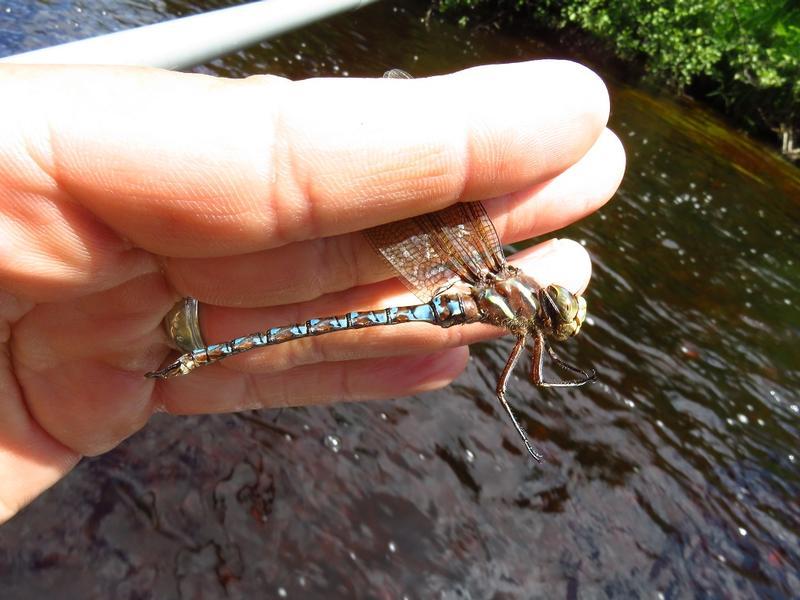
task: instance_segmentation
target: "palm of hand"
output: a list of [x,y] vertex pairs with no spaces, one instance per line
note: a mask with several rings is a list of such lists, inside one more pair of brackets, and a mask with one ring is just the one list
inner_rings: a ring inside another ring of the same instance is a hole
[[[160,320],[182,295],[194,295],[209,306],[200,319],[207,340],[214,341],[309,317],[391,305],[402,290],[357,233],[362,228],[441,208],[459,200],[482,199],[505,241],[532,237],[564,226],[590,213],[613,195],[624,169],[624,152],[605,126],[609,102],[603,84],[586,69],[557,60],[480,68],[432,80],[313,80],[294,84],[272,77],[236,81],[135,69],[2,67],[5,110],[0,117],[0,296],[2,416],[0,428],[0,522],[72,469],[81,456],[105,452],[142,427],[155,409],[186,413],[398,396],[448,384],[467,363],[464,345],[496,334],[479,324],[455,328],[377,328],[366,337],[357,332],[287,344],[173,381],[157,382],[143,377],[170,353]],[[581,246],[564,241],[523,255],[525,270],[545,283],[556,279],[577,293],[587,284],[591,267]],[[430,98],[449,108],[444,115],[431,110]],[[414,119],[397,118],[409,110]]]

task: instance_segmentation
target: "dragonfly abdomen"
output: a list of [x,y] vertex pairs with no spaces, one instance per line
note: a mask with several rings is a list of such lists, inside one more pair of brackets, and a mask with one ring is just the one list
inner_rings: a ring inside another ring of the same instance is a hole
[[340,331],[376,326],[415,322],[425,322],[444,327],[480,321],[481,314],[473,298],[469,294],[444,293],[435,296],[429,303],[367,311],[354,311],[338,316],[310,319],[303,323],[286,326],[276,327],[221,343],[199,348],[181,356],[178,360],[163,369],[146,374],[153,378],[165,378],[187,374],[197,368],[256,348],[270,346],[294,340]]

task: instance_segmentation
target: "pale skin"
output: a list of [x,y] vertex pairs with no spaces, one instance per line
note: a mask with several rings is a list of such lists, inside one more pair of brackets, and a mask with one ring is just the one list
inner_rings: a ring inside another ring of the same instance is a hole
[[[482,200],[505,243],[546,234],[591,214],[614,194],[624,171],[625,155],[617,138],[606,128],[609,106],[605,86],[589,69],[561,60],[475,68],[448,76],[410,80],[322,79],[294,82],[267,76],[238,80],[133,68],[0,66],[0,299],[0,522],[5,521],[71,470],[82,456],[104,453],[144,426],[153,411],[188,414],[406,396],[447,385],[465,368],[468,344],[498,335],[498,330],[482,324],[443,329],[419,324],[333,334],[252,352],[175,380],[157,381],[142,376],[174,356],[161,327],[162,317],[182,295],[200,298],[202,334],[209,343],[312,317],[414,301],[358,233],[364,228],[434,210],[465,200]],[[512,262],[545,284],[555,281],[578,293],[587,286],[592,267],[582,245],[553,239],[516,256]]]

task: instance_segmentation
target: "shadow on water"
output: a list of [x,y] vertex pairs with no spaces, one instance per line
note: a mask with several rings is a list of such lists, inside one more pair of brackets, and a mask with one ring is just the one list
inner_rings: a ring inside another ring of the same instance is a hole
[[[617,85],[612,88],[612,125],[628,150],[629,170],[615,202],[565,233],[588,246],[596,265],[589,296],[591,323],[563,350],[571,362],[598,367],[601,383],[576,390],[537,390],[520,378],[511,388],[511,399],[547,461],[532,467],[492,398],[497,373],[510,348],[507,340],[475,347],[468,372],[446,390],[399,401],[284,411],[276,424],[271,413],[182,418],[154,417],[146,429],[111,453],[87,461],[0,531],[0,597],[39,597],[60,589],[65,597],[218,597],[225,593],[234,597],[530,597],[796,597],[800,562],[799,456],[800,312],[796,291],[800,285],[800,178],[796,170],[698,108]],[[315,76],[376,76],[392,65],[421,76],[479,64],[555,55],[535,40],[466,32],[434,20],[425,28],[422,11],[384,3],[313,26],[200,69],[231,77],[266,71],[295,78]],[[76,3],[12,3],[0,20],[4,53],[72,38],[71,28],[87,35],[199,10],[196,2],[126,3],[97,3],[78,12]]]

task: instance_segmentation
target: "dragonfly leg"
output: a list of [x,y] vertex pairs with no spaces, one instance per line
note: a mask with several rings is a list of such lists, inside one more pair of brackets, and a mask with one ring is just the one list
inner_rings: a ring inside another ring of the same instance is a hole
[[541,462],[543,457],[541,453],[531,445],[524,430],[517,420],[515,415],[506,399],[505,394],[507,383],[521,353],[525,346],[525,336],[519,337],[513,349],[499,378],[496,390],[496,396],[511,419],[526,448],[530,454],[537,462]]
[[[578,387],[593,382],[597,379],[596,371],[593,369],[586,371],[572,365],[560,359],[552,348],[546,341],[541,331],[535,333],[532,351],[532,363],[531,378],[534,384],[541,387]],[[548,382],[544,380],[543,373],[543,365],[544,351],[545,349],[553,361],[561,368],[577,374],[581,376],[579,379]]]

